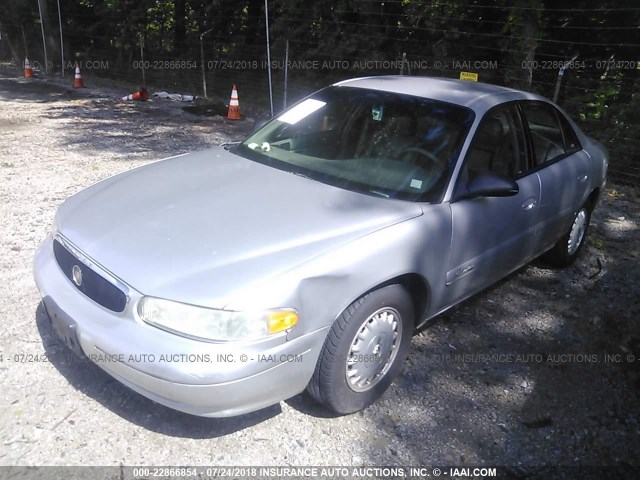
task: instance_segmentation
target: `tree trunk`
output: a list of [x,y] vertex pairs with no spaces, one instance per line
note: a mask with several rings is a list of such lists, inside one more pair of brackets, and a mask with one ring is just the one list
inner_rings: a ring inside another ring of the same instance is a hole
[[506,46],[514,51],[507,54],[508,64],[505,81],[508,86],[527,90],[531,89],[533,76],[533,63],[538,45],[537,39],[539,28],[539,11],[533,8],[542,8],[541,0],[517,0],[509,15],[511,21],[508,30],[512,40]]
[[535,53],[538,45],[536,38],[538,31],[538,20],[536,12],[532,10],[525,10],[523,15],[524,25],[523,29],[524,45],[524,57],[523,59],[527,68],[523,69],[523,87],[530,89],[532,84],[533,70],[532,64],[535,59]]
[[185,49],[186,39],[186,0],[175,0],[174,5],[174,51],[181,53],[183,53]]
[[262,16],[263,10],[262,6],[264,2],[263,0],[248,0],[248,6],[247,15],[248,17],[246,33],[246,44],[252,45],[257,43],[258,32],[263,28],[264,22],[264,17]]

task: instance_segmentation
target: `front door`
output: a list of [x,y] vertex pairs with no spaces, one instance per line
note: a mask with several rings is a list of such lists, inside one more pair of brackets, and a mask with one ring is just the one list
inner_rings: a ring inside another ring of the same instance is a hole
[[478,175],[489,172],[514,180],[518,185],[520,193],[509,197],[484,197],[451,201],[452,225],[452,241],[450,258],[445,280],[447,292],[446,303],[451,304],[495,282],[531,259],[535,253],[538,245],[539,221],[540,183],[536,172],[529,172],[523,126],[516,104],[510,104],[492,109],[486,114],[475,135],[465,159],[455,191],[464,191],[465,185]]

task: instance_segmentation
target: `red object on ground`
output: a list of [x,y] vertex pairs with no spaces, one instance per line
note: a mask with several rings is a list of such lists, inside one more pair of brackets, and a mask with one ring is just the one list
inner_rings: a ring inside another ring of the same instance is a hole
[[73,86],[73,88],[84,88],[84,84],[81,75],[79,66],[76,64],[74,81]]
[[122,97],[122,100],[127,101],[147,101],[149,97],[148,92],[145,88],[141,88],[140,90],[129,95]]
[[24,67],[24,77],[27,78],[32,78],[33,76],[33,71],[29,61],[28,58],[25,58]]
[[238,94],[236,85],[233,84],[230,102],[228,112],[227,118],[237,120],[241,119]]

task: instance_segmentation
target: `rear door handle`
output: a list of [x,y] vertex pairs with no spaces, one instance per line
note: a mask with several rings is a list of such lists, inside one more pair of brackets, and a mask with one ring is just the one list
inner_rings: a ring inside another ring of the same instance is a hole
[[588,175],[586,174],[585,174],[578,177],[578,182],[582,183],[586,181],[588,179]]
[[533,209],[537,204],[537,202],[535,199],[531,198],[532,199],[529,199],[522,204],[522,209],[526,211]]

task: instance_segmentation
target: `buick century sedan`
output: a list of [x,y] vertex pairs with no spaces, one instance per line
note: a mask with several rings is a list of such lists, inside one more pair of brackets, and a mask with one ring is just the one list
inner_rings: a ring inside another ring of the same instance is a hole
[[533,94],[486,84],[446,79],[390,76],[346,80],[314,93],[259,128],[243,142],[162,160],[106,179],[70,197],[58,209],[52,234],[43,242],[35,257],[35,278],[54,329],[70,348],[91,360],[128,387],[161,404],[196,415],[218,417],[237,415],[266,407],[307,390],[313,398],[337,413],[348,414],[365,408],[381,396],[401,369],[415,331],[430,319],[542,255],[550,265],[568,266],[577,258],[584,243],[591,214],[605,185],[608,155],[602,146],[585,135],[557,104]]

